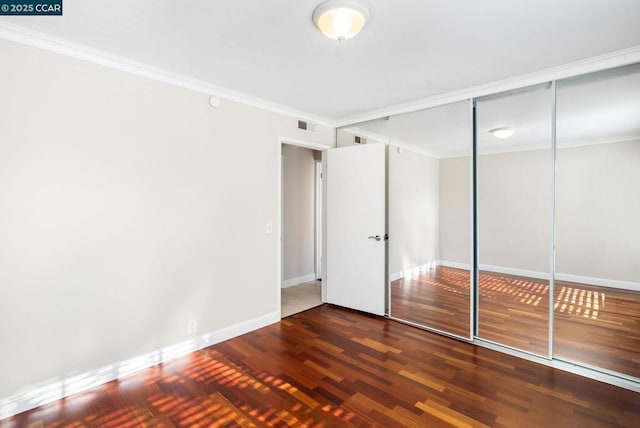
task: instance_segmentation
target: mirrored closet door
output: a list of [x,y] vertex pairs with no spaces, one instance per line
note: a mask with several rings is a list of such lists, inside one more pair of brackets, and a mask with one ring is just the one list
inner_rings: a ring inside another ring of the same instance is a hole
[[451,336],[560,361],[634,381],[640,380],[640,64],[552,82],[352,125],[338,130],[338,148],[360,144],[383,144],[387,146],[386,231],[388,235],[386,265],[388,282],[385,311],[391,318]]
[[556,264],[555,279],[554,357],[561,359],[640,378],[640,67],[633,66],[557,82]]
[[472,146],[471,107],[469,100],[435,108],[389,117],[390,143],[388,155],[388,186],[390,317],[466,339],[471,338],[471,278],[470,274],[471,256],[471,150]]
[[551,84],[546,84],[504,94],[478,99],[476,105],[477,175],[477,246],[478,250],[477,323],[476,335],[482,339],[544,357],[549,357],[550,290],[553,190],[552,103]]

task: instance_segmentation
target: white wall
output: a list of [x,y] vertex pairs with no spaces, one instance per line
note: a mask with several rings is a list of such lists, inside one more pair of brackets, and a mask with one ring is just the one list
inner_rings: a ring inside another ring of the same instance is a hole
[[[0,289],[0,398],[25,390],[26,386],[86,371],[149,352],[187,339],[187,319],[197,318],[200,333],[214,331],[278,311],[277,250],[278,175],[279,135],[333,146],[335,137],[333,129],[317,126],[315,134],[296,130],[296,119],[224,100],[220,109],[212,109],[207,102],[209,96],[0,39]],[[265,234],[266,222],[274,223],[274,234]]]
[[[557,155],[556,226],[556,274],[571,275],[590,278],[640,283],[640,221],[640,198],[637,191],[640,186],[640,141],[565,148],[560,148]],[[535,150],[481,156],[479,160],[479,204],[480,264],[543,273],[549,273],[550,231],[552,194],[551,189],[551,150]],[[469,202],[469,158],[440,159],[440,260],[469,263]]]
[[549,272],[550,256],[551,224],[553,195],[552,190],[552,158],[550,149],[483,155],[478,156],[478,226],[479,264],[540,272]]
[[439,221],[440,227],[439,234],[440,238],[439,259],[445,262],[452,262],[457,264],[470,265],[471,239],[471,206],[470,157],[461,157],[440,159],[439,164]]
[[344,147],[349,146],[354,144],[354,138],[356,134],[352,132],[344,130],[339,128],[337,131],[336,139],[336,143],[337,147]]
[[397,146],[389,146],[389,196],[390,274],[392,280],[397,279],[403,271],[409,270],[427,264],[435,263],[438,259],[439,231],[439,160],[404,148],[399,152]]
[[558,150],[557,161],[556,267],[556,271],[565,274],[640,283],[640,141],[603,144]]
[[314,151],[310,149],[288,145],[283,145],[283,180],[282,237],[283,271],[282,277],[283,285],[293,285],[315,279],[315,160]]

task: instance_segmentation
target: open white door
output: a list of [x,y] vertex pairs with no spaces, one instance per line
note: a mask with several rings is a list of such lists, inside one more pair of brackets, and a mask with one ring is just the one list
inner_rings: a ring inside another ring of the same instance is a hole
[[327,150],[326,166],[327,172],[324,183],[327,191],[326,222],[326,289],[326,302],[382,316],[385,310],[385,155],[386,147],[382,144],[368,144]]

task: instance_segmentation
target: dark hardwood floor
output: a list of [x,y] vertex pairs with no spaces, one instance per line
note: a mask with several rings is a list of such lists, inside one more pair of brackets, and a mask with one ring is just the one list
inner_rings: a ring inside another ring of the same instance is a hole
[[385,319],[324,305],[284,319],[279,323],[222,343],[102,387],[22,414],[3,422],[0,426],[105,427],[163,426],[168,427],[231,426],[290,426],[475,427],[640,427],[640,394],[543,366]]
[[[564,359],[614,371],[640,378],[640,293],[606,287],[599,287],[560,281],[556,281],[556,295],[554,299],[554,357]],[[549,281],[483,271],[479,275],[480,288],[479,337],[544,356],[548,356],[549,302]],[[395,317],[463,336],[468,336],[469,304],[469,271],[445,267],[439,267],[418,275],[392,282],[391,314]]]

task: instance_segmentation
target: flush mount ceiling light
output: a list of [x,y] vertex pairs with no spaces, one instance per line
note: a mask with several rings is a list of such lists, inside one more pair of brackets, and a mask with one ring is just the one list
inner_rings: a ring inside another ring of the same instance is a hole
[[501,139],[505,139],[511,137],[514,133],[515,132],[512,128],[506,127],[502,127],[500,128],[496,128],[489,131],[490,133],[496,137]]
[[355,0],[327,0],[319,5],[313,12],[313,21],[318,28],[325,36],[342,42],[355,36],[359,33],[366,24],[370,16],[369,10],[362,2]]

